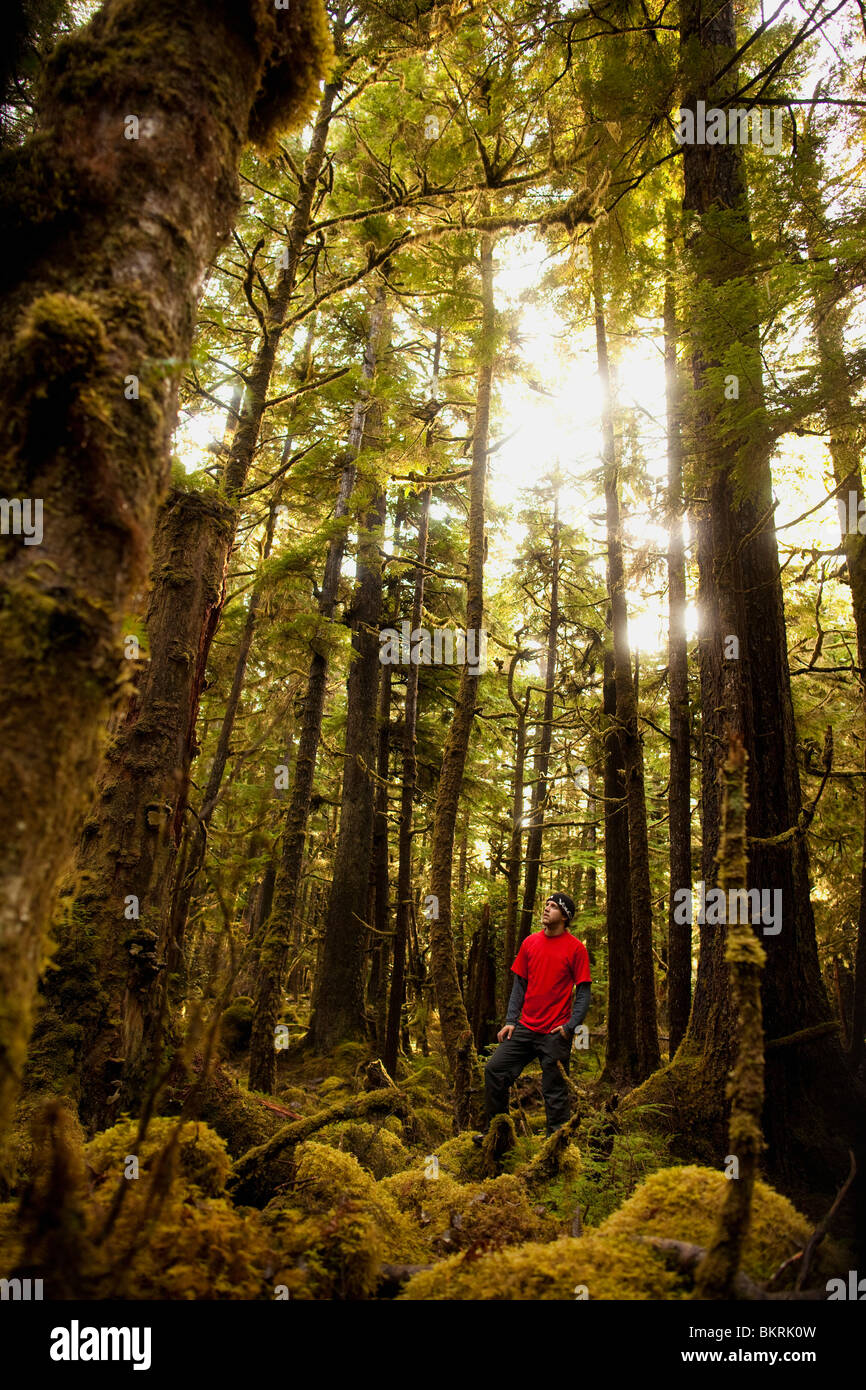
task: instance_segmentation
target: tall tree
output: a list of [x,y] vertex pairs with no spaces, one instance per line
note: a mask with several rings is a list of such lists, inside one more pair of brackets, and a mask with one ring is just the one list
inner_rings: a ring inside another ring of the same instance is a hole
[[593,295],[598,366],[602,390],[602,424],[608,567],[617,712],[624,765],[629,847],[629,877],[632,933],[632,967],[634,975],[635,1037],[638,1077],[646,1077],[658,1067],[660,1062],[653,963],[653,926],[643,752],[639,731],[637,701],[631,665],[619,488],[619,474],[614,421],[614,401],[608,352],[604,294],[598,239],[593,237],[592,258]]
[[[462,669],[456,706],[445,743],[435,805],[431,862],[431,890],[437,909],[430,926],[431,964],[444,1043],[454,1088],[455,1116],[459,1128],[465,1128],[480,1116],[480,1082],[471,1031],[457,973],[452,932],[451,881],[455,828],[461,786],[475,713],[478,672],[467,661]],[[478,644],[483,625],[483,594],[485,502],[491,397],[495,355],[495,317],[492,234],[482,233],[480,250],[481,308],[475,412],[471,446],[467,572],[466,627]]]
[[[109,0],[87,26],[61,41],[45,68],[36,135],[5,157],[3,184],[8,253],[0,296],[3,339],[4,444],[10,492],[42,499],[47,511],[44,541],[34,549],[4,536],[0,555],[3,737],[2,772],[7,794],[0,824],[0,967],[5,1005],[0,1023],[0,1129],[5,1128],[20,1079],[54,887],[97,766],[104,722],[116,699],[122,666],[121,625],[145,577],[157,507],[168,483],[170,438],[176,412],[177,373],[163,367],[188,357],[201,281],[237,207],[237,166],[247,136],[267,144],[279,127],[306,114],[329,55],[329,41],[319,0],[306,0],[290,12],[250,4],[190,3],[179,27],[174,10],[157,0]],[[49,213],[30,190],[54,189]],[[40,749],[38,763],[20,755],[32,743]]]

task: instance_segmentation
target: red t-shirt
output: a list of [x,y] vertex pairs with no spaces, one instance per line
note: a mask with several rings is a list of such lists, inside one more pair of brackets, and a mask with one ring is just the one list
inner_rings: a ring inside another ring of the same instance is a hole
[[541,930],[528,936],[522,943],[511,970],[528,981],[519,1021],[531,1031],[548,1033],[567,1023],[571,1013],[572,987],[584,982],[592,982],[587,948],[567,931],[558,936],[550,938]]

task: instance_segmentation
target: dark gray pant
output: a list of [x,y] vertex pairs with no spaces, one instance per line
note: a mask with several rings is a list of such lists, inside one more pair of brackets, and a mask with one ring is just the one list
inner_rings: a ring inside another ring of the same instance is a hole
[[569,1069],[572,1040],[564,1038],[558,1030],[552,1034],[533,1032],[521,1024],[517,1024],[511,1038],[502,1041],[485,1065],[486,1129],[494,1116],[508,1111],[509,1089],[529,1062],[536,1058],[541,1061],[542,1076],[541,1085],[545,1105],[548,1136],[569,1121],[571,1110],[569,1089],[556,1064],[561,1062],[567,1073]]

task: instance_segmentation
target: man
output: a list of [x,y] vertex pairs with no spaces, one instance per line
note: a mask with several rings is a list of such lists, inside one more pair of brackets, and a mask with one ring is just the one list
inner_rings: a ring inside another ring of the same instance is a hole
[[[570,1097],[567,1083],[559,1070],[558,1063],[568,1072],[573,1035],[589,1010],[591,978],[586,947],[567,930],[576,909],[572,898],[558,891],[544,903],[543,930],[526,937],[511,968],[515,977],[503,1027],[497,1035],[499,1045],[485,1066],[486,1129],[495,1115],[507,1112],[509,1089],[532,1058],[540,1058],[548,1137],[570,1119]],[[574,1002],[571,1007],[572,990],[576,986]]]

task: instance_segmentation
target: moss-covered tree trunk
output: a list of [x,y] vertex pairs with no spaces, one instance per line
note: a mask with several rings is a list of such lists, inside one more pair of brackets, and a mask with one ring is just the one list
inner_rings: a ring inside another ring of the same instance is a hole
[[[692,924],[678,920],[675,914],[676,892],[684,889],[691,893],[691,761],[686,630],[686,580],[683,526],[683,473],[676,310],[673,269],[666,269],[663,317],[664,325],[669,537],[667,561],[669,630],[668,647],[668,697],[670,729],[668,806],[669,810],[669,834],[668,999],[669,1053],[673,1056],[685,1033],[691,1006],[692,962]],[[674,247],[672,237],[666,238],[666,258],[674,259]]]
[[[439,778],[434,816],[431,861],[431,892],[437,903],[431,926],[431,964],[443,1040],[454,1090],[455,1120],[460,1129],[479,1121],[481,1108],[481,1078],[457,970],[452,932],[451,881],[455,828],[464,769],[474,719],[478,673],[465,664],[462,669],[455,712],[448,731]],[[466,628],[479,640],[483,622],[483,590],[485,499],[491,394],[494,364],[495,309],[493,283],[493,237],[485,233],[481,239],[481,286],[482,308],[469,492]]]
[[557,496],[554,503],[553,531],[551,549],[550,605],[545,676],[545,690],[540,728],[536,730],[537,742],[533,763],[534,778],[526,850],[526,868],[517,947],[531,932],[537,894],[542,852],[544,818],[547,798],[547,783],[552,742],[559,620],[560,527]]
[[[186,725],[185,739],[157,738],[151,765],[125,736],[113,744],[108,769],[101,777],[98,817],[104,821],[93,837],[107,848],[99,864],[83,852],[76,869],[88,876],[83,900],[76,902],[71,918],[89,929],[76,932],[76,972],[80,972],[88,949],[97,951],[90,965],[95,978],[119,979],[117,971],[103,972],[101,953],[111,943],[107,923],[116,920],[116,879],[110,846],[117,831],[113,807],[125,804],[129,818],[124,841],[128,863],[150,864],[152,832],[144,812],[158,800],[171,820],[170,834],[162,838],[158,860],[146,881],[133,874],[129,891],[140,899],[142,940],[134,948],[151,962],[148,971],[137,970],[121,996],[104,995],[101,1013],[108,1034],[97,1047],[103,1055],[123,1059],[119,1086],[111,1105],[134,1110],[140,1106],[147,1080],[161,1059],[169,1023],[169,983],[183,966],[183,941],[191,878],[186,849],[203,848],[202,840],[219,788],[235,708],[230,699],[194,843],[185,834],[184,816],[192,755],[197,751],[195,727],[210,646],[221,617],[225,574],[240,513],[242,491],[247,482],[264,417],[265,400],[309,225],[313,198],[322,164],[336,86],[329,83],[323,93],[301,181],[300,196],[290,223],[286,266],[280,271],[228,452],[223,481],[226,501],[221,507],[217,500],[200,516],[197,543],[200,559],[206,556],[201,583],[177,583],[171,564],[154,568],[148,618],[149,677],[139,692],[136,709],[141,727],[171,730],[179,723]],[[105,1122],[106,1075],[85,1065],[80,1076],[80,1107],[93,1122]],[[63,1000],[62,1021],[74,1027],[82,1022],[85,1010],[78,1008],[62,980],[53,981],[54,996]],[[182,633],[196,660],[179,661],[177,633]],[[165,544],[180,556],[183,546],[169,535]],[[243,666],[236,671],[237,697],[242,686]],[[220,575],[214,598],[213,574]],[[115,952],[124,950],[122,939],[115,943]],[[87,1053],[98,1051],[94,1037]],[[174,707],[164,698],[170,688]]]
[[[738,1166],[726,1188],[717,1226],[707,1251],[696,1271],[696,1297],[704,1299],[729,1299],[750,1225],[753,1190],[764,1145],[760,1122],[764,1093],[764,1048],[760,983],[765,954],[750,925],[738,922],[727,924],[726,953],[736,1025],[736,1057],[729,1085],[731,1104],[728,1151]],[[728,756],[721,770],[723,781],[722,831],[719,855],[719,883],[725,892],[741,892],[747,888],[747,775],[747,756],[737,731],[729,739]]]
[[0,289],[4,450],[9,493],[44,501],[44,539],[38,547],[5,537],[0,552],[0,613],[3,807],[0,817],[0,1129],[5,1127],[19,1084],[55,887],[96,770],[106,718],[118,695],[123,658],[120,639],[124,614],[136,604],[145,576],[158,505],[169,481],[169,443],[176,412],[177,364],[189,355],[197,299],[207,267],[228,231],[238,200],[236,170],[245,139],[267,140],[279,124],[306,113],[330,45],[318,0],[282,12],[260,0],[238,3],[192,1],[180,12],[165,0],[108,0],[89,24],[59,44],[47,68],[39,108],[39,130],[22,148],[6,153],[0,173],[6,246]]
[[[204,859],[208,830],[218,803],[223,778],[229,755],[230,743],[241,701],[249,658],[264,593],[264,581],[260,575],[254,584],[237,649],[234,670],[200,807],[192,823],[186,819],[175,867],[171,898],[168,936],[178,963],[181,955],[186,925],[198,875]],[[269,557],[274,535],[279,495],[277,491],[271,501],[261,558],[266,561]],[[257,893],[250,921],[250,937],[254,936],[260,917],[256,905],[261,895]],[[290,454],[291,443],[289,439],[283,452],[283,464]]]
[[173,490],[161,512],[154,541],[153,572],[146,623],[152,657],[140,657],[134,696],[105,757],[94,804],[84,822],[75,866],[77,887],[58,930],[56,965],[45,980],[46,1007],[34,1035],[34,1052],[40,1061],[33,1080],[50,1073],[77,1102],[83,1124],[98,1128],[112,1123],[119,1103],[140,1090],[153,1059],[146,1054],[152,1016],[164,995],[160,978],[166,971],[164,917],[160,915],[161,895],[152,891],[168,877],[182,831],[190,764],[195,748],[196,705],[188,705],[189,690],[201,689],[206,652],[222,599],[225,545],[233,530],[232,510],[217,497]]
[[603,395],[602,421],[609,588],[618,720],[624,765],[629,844],[629,887],[630,891],[637,1079],[644,1079],[660,1065],[653,955],[653,928],[648,836],[642,743],[639,735],[637,697],[631,666],[617,458],[613,411],[614,405],[608,352],[600,253],[594,237],[592,255],[592,272],[598,366]]

